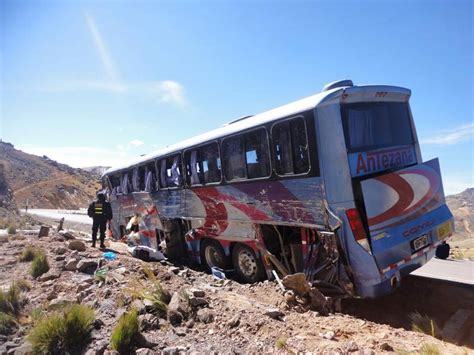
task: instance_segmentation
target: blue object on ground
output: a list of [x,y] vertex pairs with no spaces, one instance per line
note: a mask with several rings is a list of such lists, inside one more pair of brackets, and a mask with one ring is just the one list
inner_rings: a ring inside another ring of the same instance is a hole
[[217,279],[226,279],[226,276],[224,272],[225,271],[220,268],[216,267],[212,267],[211,270],[213,276]]
[[115,253],[110,251],[108,252],[104,252],[103,255],[104,258],[109,261],[115,260],[117,258]]

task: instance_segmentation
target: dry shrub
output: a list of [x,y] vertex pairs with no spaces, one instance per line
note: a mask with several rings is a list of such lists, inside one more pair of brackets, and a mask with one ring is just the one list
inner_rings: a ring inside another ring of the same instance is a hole
[[122,354],[127,354],[131,352],[135,344],[137,337],[139,334],[138,316],[138,312],[133,308],[131,311],[122,315],[112,333],[111,340],[111,347],[115,350]]
[[17,323],[14,317],[6,313],[2,312],[0,312],[0,334],[5,335],[7,335],[11,333]]
[[46,256],[44,252],[40,252],[35,255],[35,256],[31,265],[31,267],[30,272],[33,277],[36,278],[49,271],[49,264]]
[[418,332],[426,334],[436,338],[441,339],[441,331],[435,321],[426,315],[422,315],[418,312],[414,312],[409,315],[410,321],[411,319],[412,330]]
[[20,289],[16,283],[13,281],[7,291],[0,289],[0,312],[12,314],[17,314],[22,306],[22,302]]
[[287,339],[288,338],[284,336],[280,336],[280,337],[276,339],[275,344],[275,345],[278,349],[282,349],[286,347]]
[[89,341],[95,318],[94,310],[89,307],[77,304],[73,304],[64,308],[62,311],[52,313],[39,318],[29,333],[27,337],[33,348],[33,353],[46,354],[79,354],[83,348]]
[[16,227],[14,226],[10,226],[7,228],[7,232],[9,235],[13,235],[17,233]]
[[129,287],[125,289],[132,297],[144,300],[145,299],[152,302],[153,306],[152,313],[160,317],[164,317],[167,312],[167,306],[166,302],[168,301],[164,290],[159,281],[154,274],[152,270],[146,267],[143,267],[143,271],[147,279],[151,282],[151,286],[144,282],[140,280],[134,280],[129,283]]
[[21,279],[16,281],[16,284],[20,291],[25,292],[30,290],[32,286],[31,286],[30,282],[25,279]]
[[420,349],[420,355],[440,355],[441,353],[441,352],[437,345],[432,343],[424,343]]
[[18,257],[18,260],[21,262],[28,262],[33,260],[36,255],[37,251],[31,246],[27,246]]

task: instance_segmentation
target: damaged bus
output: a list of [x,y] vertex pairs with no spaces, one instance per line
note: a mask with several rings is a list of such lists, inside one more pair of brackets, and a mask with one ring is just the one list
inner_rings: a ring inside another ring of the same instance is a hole
[[363,297],[376,297],[389,293],[398,287],[403,276],[424,264],[434,256],[436,249],[453,231],[453,217],[445,202],[438,159],[423,162],[409,103],[410,89],[381,85],[354,86],[349,79],[326,85],[320,93],[263,113],[234,120],[217,129],[142,157],[130,165],[109,169],[103,176],[115,217],[112,226],[114,238],[125,236],[127,223],[136,212],[141,216],[138,242],[155,249],[164,244],[169,259],[185,257],[210,269],[216,267],[234,272],[243,282],[252,282],[298,272],[304,273],[311,284],[328,293],[340,293]]

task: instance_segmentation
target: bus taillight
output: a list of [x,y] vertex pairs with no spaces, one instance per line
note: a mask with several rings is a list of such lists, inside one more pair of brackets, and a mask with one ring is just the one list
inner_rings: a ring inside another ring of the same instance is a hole
[[366,233],[361,219],[356,208],[346,210],[346,215],[348,219],[352,232],[357,242],[369,253],[371,253],[370,247]]

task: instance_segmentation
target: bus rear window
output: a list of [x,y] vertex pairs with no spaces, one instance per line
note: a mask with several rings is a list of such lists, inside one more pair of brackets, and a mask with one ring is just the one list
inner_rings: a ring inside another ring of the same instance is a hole
[[413,138],[408,109],[408,104],[404,102],[364,102],[360,103],[345,104],[341,105],[341,110],[346,146],[349,151],[365,151],[394,146],[409,145],[413,143]]

